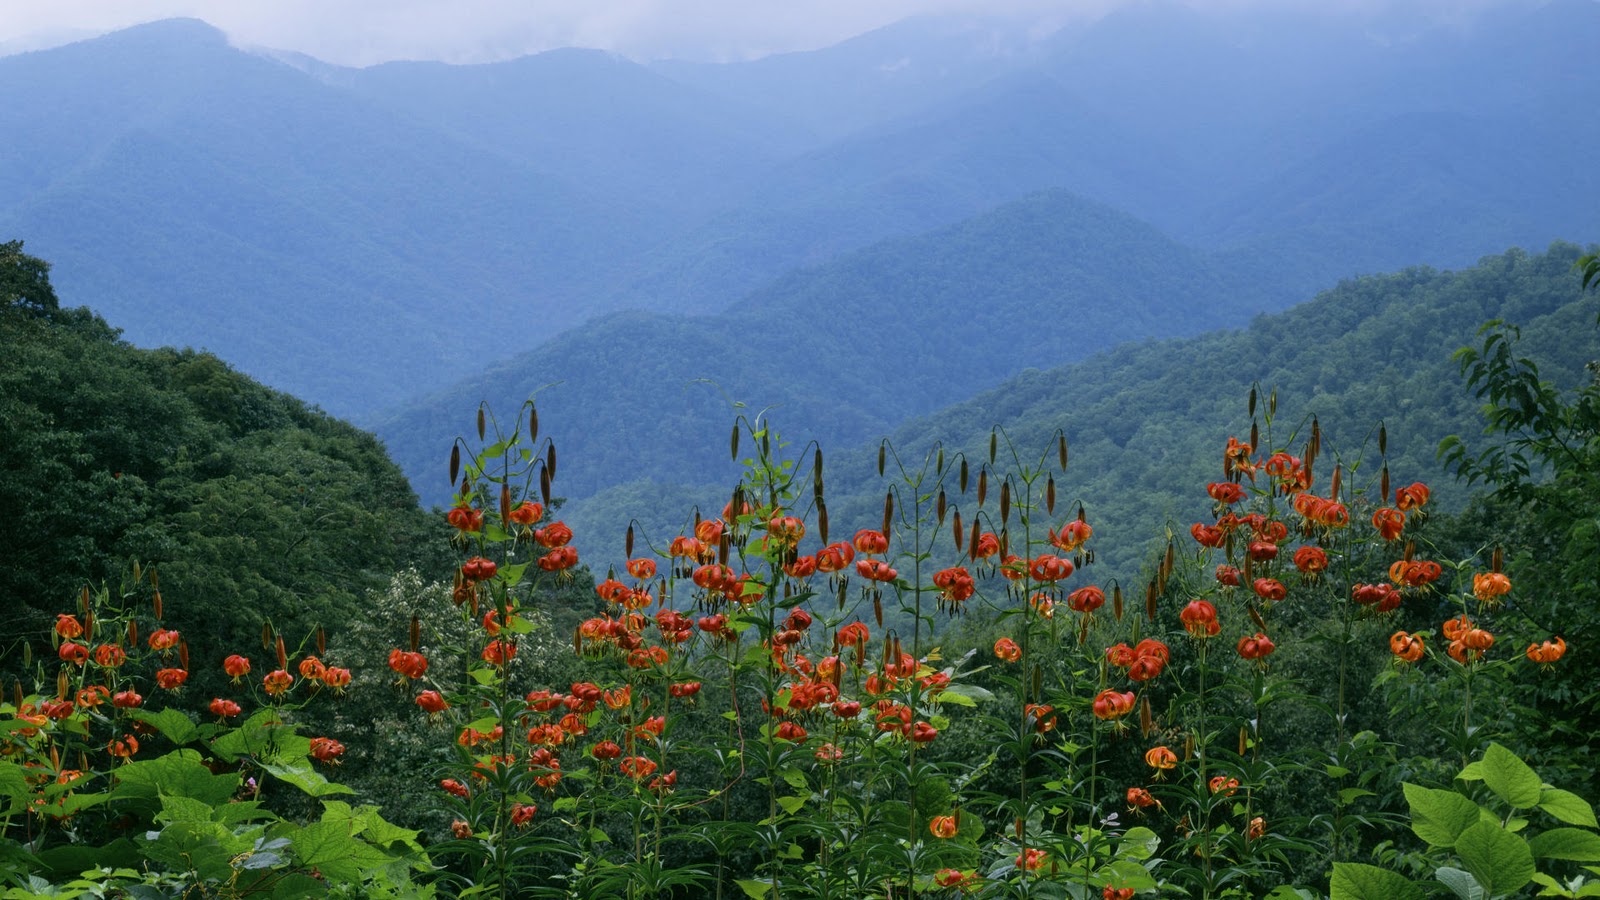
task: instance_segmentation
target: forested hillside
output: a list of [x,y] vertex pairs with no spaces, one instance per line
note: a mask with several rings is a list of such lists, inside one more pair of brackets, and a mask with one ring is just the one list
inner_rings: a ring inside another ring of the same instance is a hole
[[[8,513],[0,523],[0,615],[7,623],[3,654],[10,675],[22,664],[16,641],[44,641],[56,615],[85,585],[106,586],[118,597],[135,563],[158,570],[171,626],[183,632],[208,677],[223,653],[259,644],[261,626],[268,621],[298,641],[320,625],[335,629],[359,613],[359,598],[410,564],[438,566],[443,550],[436,523],[418,508],[415,495],[374,437],[259,384],[208,353],[131,347],[109,324],[85,308],[58,308],[53,291],[35,303],[0,293],[0,498]],[[38,262],[13,241],[0,256],[0,269],[11,271]]]
[[[1253,312],[1288,302],[1256,260],[1219,263],[1214,256],[1177,244],[1143,222],[1065,192],[1047,192],[1007,205],[983,216],[927,235],[890,241],[784,278],[723,313],[686,316],[629,312],[603,318],[377,423],[375,428],[427,502],[445,502],[450,488],[442,464],[463,418],[481,401],[510,410],[538,389],[549,432],[567,456],[562,489],[575,500],[624,478],[693,482],[729,471],[722,460],[703,457],[698,448],[721,441],[728,429],[729,399],[777,410],[796,435],[836,448],[872,439],[911,415],[931,412],[1032,366],[1054,366],[1124,341],[1190,334],[1245,322]],[[641,455],[640,435],[672,435]]]
[[[1096,579],[1136,577],[1171,525],[1180,534],[1207,509],[1193,485],[1220,478],[1220,448],[1230,434],[1246,439],[1251,428],[1244,403],[1253,384],[1279,397],[1274,437],[1305,439],[1312,415],[1320,418],[1325,454],[1342,461],[1351,478],[1376,478],[1376,426],[1387,424],[1389,465],[1396,479],[1438,484],[1437,498],[1447,508],[1460,509],[1471,489],[1453,484],[1435,455],[1441,438],[1459,434],[1470,444],[1483,427],[1478,404],[1467,392],[1452,353],[1470,343],[1483,322],[1498,317],[1521,325],[1527,352],[1537,352],[1545,378],[1569,387],[1585,383],[1585,365],[1596,357],[1593,299],[1580,297],[1575,245],[1558,244],[1537,256],[1514,250],[1455,273],[1419,268],[1347,281],[1284,313],[1259,317],[1246,329],[1220,331],[1192,338],[1124,344],[1071,365],[1027,372],[957,405],[916,419],[888,433],[901,457],[918,462],[939,440],[950,454],[960,450],[986,460],[991,427],[1001,427],[1024,460],[1052,452],[1055,430],[1067,434],[1072,466],[1057,488],[1064,501],[1082,501],[1099,537]],[[579,503],[566,518],[614,549],[630,516],[642,519],[649,534],[676,534],[692,502],[705,511],[720,508],[726,485],[706,484],[697,490],[629,483]],[[879,520],[884,486],[876,477],[877,440],[850,449],[827,444],[831,517],[845,531]],[[803,441],[780,408],[769,415],[780,434]],[[703,458],[721,464],[720,439],[703,444]],[[970,516],[974,497],[960,501]]]

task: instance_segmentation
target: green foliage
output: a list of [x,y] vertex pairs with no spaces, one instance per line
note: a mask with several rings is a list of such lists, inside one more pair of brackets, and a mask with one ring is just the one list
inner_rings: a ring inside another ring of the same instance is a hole
[[440,527],[416,506],[415,496],[373,437],[237,374],[209,353],[135,349],[87,310],[61,310],[46,319],[8,308],[0,315],[0,462],[0,502],[9,512],[0,525],[8,563],[0,569],[0,611],[10,624],[0,646],[0,673],[24,676],[22,642],[30,643],[36,656],[46,652],[52,612],[86,584],[118,585],[131,558],[161,569],[161,587],[173,602],[170,626],[186,634],[200,674],[193,686],[209,691],[219,682],[217,666],[226,654],[248,649],[268,621],[300,642],[320,624],[334,628],[358,614],[362,591],[384,584],[397,568],[439,559],[439,551],[424,536]]
[[18,309],[37,316],[47,316],[59,309],[59,303],[48,277],[50,264],[23,252],[23,240],[13,240],[0,244],[0,309]]
[[[1483,900],[1511,896],[1535,879],[1548,889],[1542,896],[1587,896],[1576,892],[1586,886],[1582,876],[1563,884],[1553,877],[1548,861],[1600,862],[1600,840],[1591,806],[1571,794],[1543,786],[1539,775],[1517,755],[1499,743],[1491,743],[1482,758],[1469,764],[1455,777],[1469,786],[1480,781],[1490,794],[1477,801],[1458,791],[1405,784],[1405,796],[1411,812],[1413,831],[1428,844],[1436,878],[1462,900]],[[1588,827],[1532,828],[1543,822],[1529,817],[1537,810],[1563,822],[1580,822]],[[1339,875],[1336,866],[1334,899],[1340,900]],[[1384,873],[1394,880],[1401,876]]]

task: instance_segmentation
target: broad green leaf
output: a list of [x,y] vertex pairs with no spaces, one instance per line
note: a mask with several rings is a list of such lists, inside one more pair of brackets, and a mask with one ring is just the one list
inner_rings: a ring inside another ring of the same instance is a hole
[[360,883],[365,872],[385,865],[393,859],[389,854],[352,836],[346,823],[334,821],[318,821],[310,824],[289,835],[292,849],[302,867],[319,869],[324,876],[333,881]]
[[318,798],[340,794],[354,794],[354,790],[346,786],[329,781],[313,769],[309,763],[303,760],[291,763],[263,763],[261,767],[271,774],[303,791],[310,796]]
[[8,816],[21,811],[26,807],[30,793],[22,767],[12,762],[0,763],[0,816]]
[[[978,685],[963,683],[954,683],[945,687],[941,694],[941,699],[948,697],[957,697],[972,701],[983,702],[994,700],[994,693]],[[959,705],[975,705],[972,703],[963,703],[959,700],[955,700]]]
[[1533,855],[1525,841],[1496,824],[1480,821],[1462,832],[1456,841],[1454,848],[1466,868],[1491,896],[1509,894],[1529,882],[1536,870]]
[[1360,798],[1371,796],[1376,796],[1375,792],[1360,788],[1351,787],[1340,790],[1338,797],[1340,805],[1347,805]]
[[1111,885],[1142,890],[1155,889],[1159,884],[1146,868],[1134,860],[1125,858],[1113,860],[1095,873],[1096,882],[1102,886]]
[[1455,894],[1461,900],[1486,900],[1487,896],[1482,886],[1469,872],[1451,867],[1441,867],[1436,870],[1435,877]]
[[121,867],[142,867],[144,861],[133,841],[123,838],[102,846],[92,846],[85,844],[65,844],[42,851],[37,856],[26,858],[59,875],[74,875],[100,866]]
[[1160,837],[1152,830],[1143,826],[1135,826],[1124,833],[1116,853],[1118,857],[1137,860],[1149,859],[1159,847]]
[[130,717],[147,723],[153,726],[174,744],[180,746],[193,740],[196,736],[198,729],[195,723],[182,711],[170,707],[157,712],[151,712],[141,709],[129,710]]
[[1600,835],[1577,828],[1556,828],[1541,833],[1528,840],[1528,845],[1534,857],[1541,859],[1560,859],[1584,862],[1600,862]]
[[771,883],[757,880],[745,879],[736,881],[737,884],[751,900],[762,900],[771,891]]
[[1506,803],[1515,808],[1524,809],[1536,806],[1540,801],[1543,789],[1542,781],[1534,770],[1504,746],[1495,743],[1490,745],[1481,761],[1481,768],[1486,785]]
[[796,813],[805,806],[807,798],[796,796],[785,796],[777,799],[777,803],[786,812],[792,815]]
[[202,763],[198,752],[185,748],[154,759],[140,760],[120,766],[117,770],[117,784],[112,793],[117,798],[135,797],[153,799],[165,795],[189,797],[213,806],[228,802],[239,788],[240,780],[236,773],[215,775]]
[[1419,886],[1399,874],[1365,864],[1347,863],[1334,863],[1331,883],[1331,900],[1423,900],[1425,894]]
[[939,694],[934,701],[942,704],[946,703],[966,707],[976,707],[976,701],[970,697],[947,689]]
[[213,821],[213,805],[192,798],[176,795],[167,795],[162,797],[162,810],[156,815],[157,821],[167,823],[186,821],[209,822]]
[[1453,791],[1426,788],[1406,782],[1403,786],[1404,794],[1411,811],[1413,831],[1431,846],[1446,848],[1452,847],[1461,833],[1480,820],[1480,808],[1470,799]]
[[1600,828],[1600,822],[1597,822],[1592,806],[1577,795],[1564,790],[1546,788],[1541,793],[1538,807],[1561,821],[1574,825],[1586,826],[1592,828]]

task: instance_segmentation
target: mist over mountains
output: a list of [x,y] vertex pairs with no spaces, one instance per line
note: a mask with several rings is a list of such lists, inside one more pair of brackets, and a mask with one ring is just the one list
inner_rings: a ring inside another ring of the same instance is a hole
[[608,486],[606,472],[677,481],[708,478],[682,453],[639,464],[638,429],[691,444],[728,427],[724,396],[782,407],[796,434],[852,443],[971,396],[1029,367],[1057,367],[1125,341],[1196,334],[1299,303],[1344,277],[1414,265],[1463,266],[1486,254],[1600,235],[1600,172],[1591,164],[1600,122],[1584,112],[1600,94],[1600,70],[1585,53],[1600,43],[1600,3],[1560,0],[1535,10],[1506,10],[1468,30],[1420,25],[1382,32],[1286,12],[1231,18],[1159,2],[1127,7],[1094,24],[1038,37],[974,19],[913,19],[829,48],[743,63],[636,63],[598,51],[562,50],[497,64],[392,63],[359,70],[240,50],[198,20],[165,21],[54,49],[1,58],[0,230],[50,261],[63,299],[93,304],[135,343],[206,347],[258,379],[378,429],[426,500],[442,500],[440,459],[481,398],[511,409],[538,386],[551,429],[571,428],[563,488],[579,497]]

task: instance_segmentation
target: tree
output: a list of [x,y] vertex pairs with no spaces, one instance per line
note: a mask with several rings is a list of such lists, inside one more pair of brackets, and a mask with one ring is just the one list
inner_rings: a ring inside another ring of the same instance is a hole
[[23,240],[14,240],[0,244],[0,308],[18,308],[36,315],[49,316],[59,310],[59,303],[48,276],[50,263],[23,252]]

